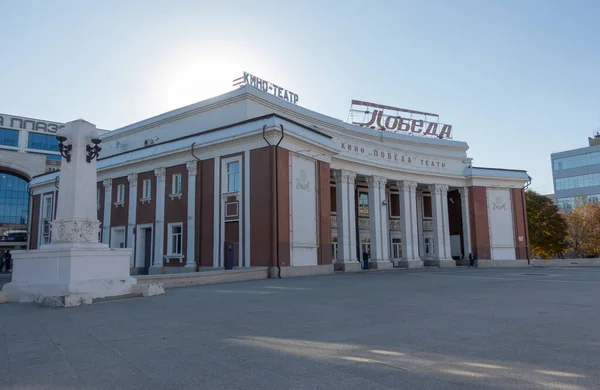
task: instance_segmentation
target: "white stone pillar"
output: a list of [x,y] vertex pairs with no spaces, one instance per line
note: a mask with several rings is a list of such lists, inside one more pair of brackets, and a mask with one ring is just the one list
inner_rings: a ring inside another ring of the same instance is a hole
[[102,243],[110,246],[110,235],[111,217],[112,195],[112,179],[104,179],[103,183],[105,190],[104,197],[105,195],[104,202],[103,218],[102,227]]
[[423,195],[422,191],[416,191],[416,215],[417,221],[416,225],[417,232],[415,236],[417,240],[416,253],[421,258],[425,257],[424,239],[423,214]]
[[419,256],[419,240],[418,235],[417,212],[416,189],[418,183],[411,181],[401,181],[397,183],[400,190],[400,203],[402,250],[402,263],[399,265],[411,268],[422,267],[422,263]]
[[370,267],[375,269],[388,268],[392,268],[392,263],[390,262],[389,249],[389,231],[388,226],[387,205],[383,203],[386,200],[385,193],[387,179],[379,176],[371,176],[366,178],[369,189],[369,215],[370,237]]
[[[127,176],[129,183],[128,215],[127,243],[127,248],[134,248],[135,239],[134,230],[136,225],[137,193],[137,184],[138,174],[131,174]],[[135,267],[134,251],[132,251],[131,259],[130,263],[130,267]]]
[[431,188],[433,219],[434,245],[435,249],[436,259],[432,265],[447,266],[455,266],[455,262],[451,259],[450,250],[450,241],[449,230],[447,198],[448,186],[441,184],[432,184]]
[[164,219],[165,193],[165,181],[166,169],[163,167],[153,170],[156,176],[156,196],[155,229],[154,252],[154,261],[152,267],[159,268],[163,266],[165,225]]
[[356,213],[355,190],[355,183],[356,173],[343,170],[337,170],[332,172],[336,183],[336,201],[338,253],[335,266],[335,270],[348,271],[359,271],[361,268],[357,258],[356,239]]
[[464,259],[468,259],[468,255],[472,252],[471,246],[470,227],[469,208],[468,187],[460,187],[459,190],[461,198],[462,225],[463,233],[463,245],[464,249],[463,256],[464,254]]
[[187,216],[187,230],[186,234],[187,238],[186,263],[185,267],[192,268],[195,270],[196,265],[195,256],[195,214],[196,187],[197,167],[197,161],[187,162],[186,166],[188,171],[188,195]]

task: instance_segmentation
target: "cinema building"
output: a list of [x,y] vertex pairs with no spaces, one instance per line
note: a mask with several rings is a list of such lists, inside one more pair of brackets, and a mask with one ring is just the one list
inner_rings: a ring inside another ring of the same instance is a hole
[[[371,268],[446,266],[464,264],[470,252],[476,253],[480,265],[525,265],[528,254],[524,190],[529,178],[525,171],[473,167],[466,142],[383,131],[344,122],[304,108],[248,85],[228,93],[106,133],[102,137],[102,150],[98,161],[97,214],[102,224],[100,240],[114,248],[132,247],[131,274],[195,272],[199,270],[232,267],[269,267],[272,275],[286,276],[359,270],[363,252],[369,253]],[[56,172],[35,177],[31,183],[33,198],[30,250],[52,240],[48,229],[60,191]]]

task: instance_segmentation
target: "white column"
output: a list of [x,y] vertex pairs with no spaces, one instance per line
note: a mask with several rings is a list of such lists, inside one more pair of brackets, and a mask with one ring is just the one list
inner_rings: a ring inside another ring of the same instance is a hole
[[18,142],[19,152],[24,153],[25,153],[27,148],[28,148],[28,138],[29,132],[27,131],[19,131],[19,137]]
[[402,259],[405,261],[420,261],[419,252],[418,224],[417,223],[417,210],[416,191],[417,183],[413,181],[401,181],[397,183],[400,190],[400,208],[402,235]]
[[110,246],[110,235],[111,217],[112,195],[112,179],[104,179],[103,184],[105,189],[104,208],[103,212],[104,212],[103,218],[102,229],[102,243]]
[[336,183],[336,201],[338,253],[336,261],[336,269],[345,271],[349,268],[361,269],[357,261],[356,236],[356,218],[355,185],[356,173],[343,170],[333,171],[334,179]]
[[[440,265],[445,261],[452,262],[450,251],[450,242],[448,217],[447,196],[448,186],[441,184],[433,184],[431,186],[433,221],[434,239],[435,253]],[[443,264],[447,266],[452,264]]]
[[[134,248],[134,244],[135,240],[134,231],[136,225],[137,193],[137,181],[138,177],[137,174],[131,174],[127,176],[129,183],[128,217],[127,244],[127,248]],[[135,267],[134,250],[132,252],[130,263],[130,267]]]
[[416,191],[416,216],[417,220],[415,225],[417,230],[415,237],[417,240],[417,244],[415,253],[420,257],[425,257],[424,239],[423,218],[423,195],[422,191]]
[[387,205],[384,204],[385,196],[385,191],[387,179],[379,176],[371,176],[366,178],[369,189],[369,215],[370,237],[370,260],[372,268],[391,268],[392,266],[389,257],[389,235],[387,217]]
[[250,246],[251,242],[250,237],[251,237],[250,212],[250,187],[251,183],[250,170],[250,151],[246,151],[244,157],[244,187],[243,191],[244,205],[243,209],[244,227],[244,267],[250,267],[251,263],[250,254],[251,250]]
[[468,255],[472,252],[471,246],[470,227],[469,208],[468,187],[460,187],[459,190],[461,198],[462,223],[463,233],[464,259],[468,259]]
[[195,269],[196,265],[195,258],[195,241],[196,237],[195,232],[195,211],[196,189],[197,165],[197,161],[187,162],[186,166],[188,171],[188,195],[187,214],[188,212],[187,221],[187,230],[186,235],[187,239],[186,262],[186,267],[193,268]]
[[156,196],[155,229],[154,252],[154,260],[153,267],[161,267],[163,266],[165,226],[164,219],[165,191],[165,181],[166,169],[163,167],[153,170],[156,176]]

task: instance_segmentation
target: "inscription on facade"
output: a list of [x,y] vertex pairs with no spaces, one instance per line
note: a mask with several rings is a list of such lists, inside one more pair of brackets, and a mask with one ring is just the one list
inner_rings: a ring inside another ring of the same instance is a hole
[[412,155],[407,155],[395,152],[390,152],[385,150],[365,147],[345,142],[341,142],[341,149],[358,154],[395,162],[412,166],[416,166],[426,168],[446,168],[446,162],[439,160],[428,159]]
[[59,129],[64,128],[63,124],[32,119],[5,115],[0,114],[0,127],[12,129],[24,130],[31,131],[51,133],[57,133]]

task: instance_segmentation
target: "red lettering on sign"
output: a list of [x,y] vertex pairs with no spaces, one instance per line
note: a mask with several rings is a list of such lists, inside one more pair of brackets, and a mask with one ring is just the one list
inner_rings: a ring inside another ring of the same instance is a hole
[[437,136],[437,123],[434,123],[430,122],[428,126],[426,131],[425,131],[424,135],[430,135]]
[[423,125],[423,120],[413,120],[412,123],[411,128],[411,132],[416,133],[421,133]]
[[408,157],[408,163],[412,163],[411,159],[412,158]]
[[364,154],[364,148],[361,147],[360,152]]
[[[387,116],[385,123],[385,127],[390,130],[396,129],[396,128],[398,125],[398,118],[396,117]],[[394,120],[393,121],[390,125],[390,120]]]
[[440,137],[450,138],[452,127],[451,125],[445,125],[447,124],[443,125],[440,135]]
[[358,152],[358,146],[354,146],[354,151],[357,152]]
[[398,161],[398,155],[396,154],[394,154],[394,160],[397,161]]
[[410,129],[410,125],[407,119],[400,117],[399,116],[400,121],[398,126],[398,130],[403,131],[407,131]]
[[445,163],[443,161],[442,164],[442,168],[445,167]]
[[377,120],[377,125],[381,130],[385,130],[385,127],[381,124],[381,120],[383,116],[383,111],[381,111],[378,113]]

